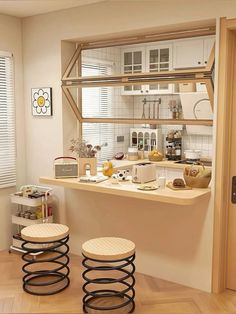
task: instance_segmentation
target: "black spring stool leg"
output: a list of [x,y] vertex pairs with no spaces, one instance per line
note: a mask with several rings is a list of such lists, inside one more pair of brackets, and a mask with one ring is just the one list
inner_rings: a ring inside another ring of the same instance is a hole
[[[24,291],[33,295],[52,295],[58,293],[62,291],[69,286],[70,282],[69,276],[70,270],[68,266],[69,262],[69,255],[68,257],[69,248],[68,244],[69,236],[66,236],[65,238],[55,241],[40,243],[42,242],[37,242],[23,241],[22,248],[27,252],[22,255],[22,259],[26,262],[23,266],[22,269],[25,274],[23,278],[23,287]],[[48,254],[43,254],[43,257],[38,257],[35,259],[32,258],[32,254],[34,256],[42,252],[43,253],[50,253]]]
[[[85,294],[83,298],[83,309],[84,313],[88,313],[88,309],[91,309],[101,311],[110,311],[119,309],[125,307],[129,308],[128,313],[133,313],[135,306],[134,297],[135,299],[135,291],[134,287],[135,283],[135,276],[134,278],[135,267],[134,263],[135,258],[135,254],[124,259],[108,261],[92,259],[87,257],[83,254],[84,258],[82,264],[86,268],[82,275],[85,282],[83,286],[83,290]],[[122,299],[119,304],[109,306],[99,305],[95,304],[97,300],[107,298],[111,298],[113,297]],[[113,271],[115,277],[105,276],[105,273],[109,271]],[[98,271],[100,275],[95,278],[91,277]],[[113,288],[115,284],[119,284],[119,288]],[[97,289],[91,288],[92,287],[98,287]],[[105,290],[104,286],[108,287]]]

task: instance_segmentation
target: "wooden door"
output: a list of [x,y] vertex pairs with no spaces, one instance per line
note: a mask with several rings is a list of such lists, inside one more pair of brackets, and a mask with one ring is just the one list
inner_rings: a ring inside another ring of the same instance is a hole
[[[229,179],[228,204],[228,225],[227,248],[227,252],[226,275],[226,288],[236,290],[236,204],[233,204],[231,200],[232,188],[232,177],[236,175],[236,89],[232,85],[231,99],[230,103],[231,115],[232,119],[230,124],[231,128],[230,141],[230,157],[229,172],[230,174]],[[232,72],[231,77],[232,82],[236,82],[236,31],[231,36],[231,40],[232,50],[230,54],[230,60]]]
[[218,101],[217,115],[215,167],[216,167],[215,178],[214,215],[213,271],[213,279],[212,288],[213,292],[220,292],[225,290],[225,288],[236,290],[236,205],[231,203],[231,198],[232,176],[236,176],[236,91],[235,87],[236,73],[236,19],[230,19],[222,18],[220,22],[219,62],[218,81]]

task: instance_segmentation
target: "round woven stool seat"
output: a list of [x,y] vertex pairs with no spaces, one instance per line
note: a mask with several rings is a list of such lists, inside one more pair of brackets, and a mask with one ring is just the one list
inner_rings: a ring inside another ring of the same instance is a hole
[[92,239],[86,242],[82,245],[82,253],[87,257],[92,258],[90,259],[105,260],[116,260],[123,259],[129,257],[135,253],[135,245],[132,241],[121,238],[111,237],[104,237],[100,238]]
[[29,241],[34,242],[44,243],[50,241],[54,241],[59,240],[65,237],[69,234],[69,228],[65,225],[53,223],[41,223],[43,224],[39,224],[31,225],[25,228],[21,231],[21,237],[25,240]]
[[82,264],[86,268],[82,275],[85,281],[83,288],[85,295],[83,298],[83,307],[84,313],[88,313],[88,309],[91,309],[102,312],[106,311],[110,312],[114,310],[114,314],[118,309],[126,307],[127,313],[133,313],[135,306],[134,300],[135,294],[134,286],[135,284],[135,280],[134,276],[135,268],[134,264],[135,256],[135,244],[131,241],[126,239],[115,237],[103,237],[89,240],[82,245],[82,253],[84,257]]
[[22,259],[26,262],[22,268],[22,269],[25,274],[23,278],[23,289],[27,292],[34,295],[51,295],[62,291],[69,285],[70,281],[68,276],[70,271],[68,266],[69,262],[69,255],[68,257],[69,247],[67,243],[69,239],[69,229],[66,225],[50,223],[45,223],[41,224],[37,224],[31,225],[22,229],[21,234],[23,240],[22,249],[26,252],[22,255]]

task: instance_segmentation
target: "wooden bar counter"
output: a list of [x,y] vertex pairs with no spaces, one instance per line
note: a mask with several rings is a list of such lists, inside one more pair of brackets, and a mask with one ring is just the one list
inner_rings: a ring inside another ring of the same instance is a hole
[[[123,181],[118,184],[113,184],[108,180],[98,183],[85,183],[79,182],[77,178],[69,179],[56,179],[52,177],[40,177],[39,181],[44,184],[51,185],[60,186],[65,188],[82,190],[83,191],[87,191],[114,195],[134,198],[160,202],[179,205],[192,205],[197,203],[205,199],[210,198],[210,188],[200,189],[195,188],[191,190],[179,190],[175,191],[168,188],[154,190],[152,191],[143,191],[137,189],[140,184],[134,184],[131,180],[127,181]],[[157,182],[153,182],[150,184],[154,184]]]

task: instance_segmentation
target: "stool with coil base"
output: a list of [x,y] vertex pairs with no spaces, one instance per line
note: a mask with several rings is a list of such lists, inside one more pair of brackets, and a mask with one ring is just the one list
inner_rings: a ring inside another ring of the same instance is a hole
[[[22,269],[25,274],[23,278],[23,290],[34,295],[51,295],[62,291],[69,286],[70,281],[68,276],[70,271],[68,266],[69,262],[68,251],[69,253],[69,247],[67,243],[69,239],[69,229],[66,225],[51,223],[45,223],[41,224],[37,224],[26,227],[21,231],[21,236],[23,240],[22,248],[26,253],[22,254],[22,259],[26,262],[22,268]],[[45,253],[33,260],[31,253],[37,254],[38,253]]]
[[83,312],[87,314],[89,309],[103,312],[106,311],[117,313],[115,310],[126,307],[127,309],[127,313],[132,313],[135,308],[135,301],[134,303],[135,292],[134,288],[135,282],[134,274],[135,270],[134,262],[135,258],[135,244],[129,240],[113,237],[106,237],[89,240],[82,245],[82,253],[84,257],[82,264],[86,268],[82,275],[85,281],[83,288],[85,295],[83,298]]

